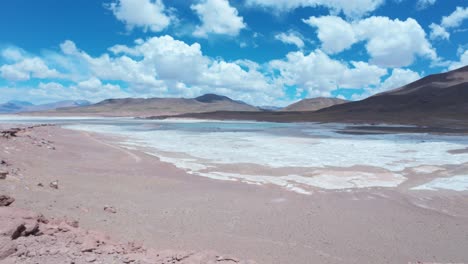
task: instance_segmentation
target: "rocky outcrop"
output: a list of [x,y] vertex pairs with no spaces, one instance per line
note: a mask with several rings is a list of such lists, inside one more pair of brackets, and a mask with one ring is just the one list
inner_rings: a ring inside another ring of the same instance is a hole
[[20,132],[24,131],[24,129],[18,128],[13,128],[9,129],[0,131],[0,135],[3,137],[8,138],[17,137],[17,134]]
[[115,207],[107,205],[104,206],[104,211],[110,213],[114,214],[117,213],[117,209],[116,211]]
[[197,263],[234,263],[253,264],[253,261],[243,261],[228,257],[224,257],[214,252],[209,251],[203,252],[185,252],[168,250],[162,251],[146,248],[136,243],[118,243],[113,241],[106,235],[101,232],[82,230],[76,221],[62,220],[47,220],[42,215],[16,208],[8,207],[0,207],[0,254],[0,263],[47,263],[51,264],[66,263],[84,264],[89,263],[132,263],[149,264],[178,263],[182,264]]
[[5,207],[11,205],[15,200],[15,199],[9,196],[5,195],[0,195],[0,207]]
[[49,185],[50,187],[54,189],[58,189],[59,188],[58,181],[59,180],[54,180],[56,181],[52,181]]

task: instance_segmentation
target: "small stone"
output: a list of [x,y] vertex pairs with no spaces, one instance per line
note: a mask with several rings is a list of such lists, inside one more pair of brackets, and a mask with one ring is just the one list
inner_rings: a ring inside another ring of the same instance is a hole
[[76,220],[70,220],[66,222],[68,223],[67,224],[72,227],[74,228],[78,228],[79,226],[79,222]]
[[15,200],[15,199],[9,196],[4,195],[0,195],[0,207],[5,207],[11,205]]
[[104,205],[104,211],[105,211],[109,213],[113,213],[113,214],[117,213],[117,211],[114,207],[106,205],[105,207]]
[[96,261],[96,257],[94,256],[90,256],[86,257],[86,259],[87,262],[92,262]]
[[9,172],[4,171],[0,171],[0,179],[6,179],[6,178],[9,173]]
[[58,189],[59,188],[58,185],[58,180],[56,180],[52,182],[49,184],[50,187],[54,189]]
[[38,183],[37,186],[39,187],[43,187],[45,186],[41,183]]
[[62,232],[69,232],[70,230],[70,226],[65,222],[61,222],[58,227],[58,230]]

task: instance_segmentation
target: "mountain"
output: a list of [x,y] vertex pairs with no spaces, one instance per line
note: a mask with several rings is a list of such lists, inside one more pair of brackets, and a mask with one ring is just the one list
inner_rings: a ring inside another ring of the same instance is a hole
[[276,122],[331,122],[354,123],[382,123],[412,125],[445,128],[468,128],[468,65],[459,69],[443,73],[428,76],[399,88],[375,95],[361,101],[351,102],[336,105],[316,111],[282,112],[218,112],[195,114],[187,114],[178,117],[202,118],[206,119],[271,121]]
[[458,120],[468,120],[468,65],[459,69],[444,73],[431,75],[399,88],[375,95],[361,101],[338,105],[318,111],[318,116],[328,116],[334,119],[346,119],[352,121],[362,121],[402,123],[415,123],[448,122]]
[[315,111],[336,105],[346,103],[350,101],[336,98],[331,98],[320,97],[316,98],[304,99],[298,102],[292,104],[280,110],[289,112],[294,111]]
[[195,113],[217,111],[249,111],[256,112],[260,109],[240,101],[235,101],[228,97],[214,94],[206,94],[192,99],[178,98],[151,98],[147,99],[139,98],[108,99],[95,104],[81,107],[71,108],[59,108],[53,111],[50,111],[44,114],[59,115],[88,115],[111,116],[145,116],[174,115],[188,113]]
[[78,100],[74,101],[70,100],[51,103],[38,105],[35,105],[29,102],[18,101],[14,100],[0,105],[0,113],[18,113],[27,112],[44,111],[67,107],[69,108],[74,107],[89,105],[91,102],[84,100]]
[[28,107],[34,105],[28,102],[16,101],[9,101],[9,102],[2,104],[0,104],[0,113],[15,113],[19,112],[26,107]]

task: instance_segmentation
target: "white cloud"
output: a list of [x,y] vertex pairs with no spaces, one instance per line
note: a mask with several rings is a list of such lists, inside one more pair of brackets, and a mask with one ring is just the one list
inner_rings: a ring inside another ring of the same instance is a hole
[[203,0],[197,4],[192,5],[191,7],[198,15],[202,23],[200,26],[197,26],[193,34],[197,37],[206,37],[210,34],[216,34],[233,36],[237,36],[241,30],[247,27],[243,20],[243,17],[239,16],[237,9],[231,6],[227,0]]
[[463,51],[465,52],[460,53],[460,57],[459,61],[451,62],[449,66],[449,70],[454,70],[468,65],[468,50]]
[[412,64],[416,56],[426,57],[434,61],[437,60],[437,54],[427,39],[425,32],[416,20],[409,18],[404,21],[398,19],[392,20],[387,17],[377,17],[375,16],[349,23],[338,17],[332,16],[327,16],[323,17],[311,17],[303,22],[318,28],[318,37],[322,43],[322,47],[326,52],[331,54],[339,52],[351,47],[355,43],[362,41],[366,41],[366,49],[371,58],[371,62],[383,67],[402,67]]
[[292,31],[291,31],[287,33],[281,33],[276,35],[275,38],[276,39],[284,43],[294,45],[300,49],[302,49],[303,48],[305,44],[303,40],[302,41],[302,37],[299,33]]
[[21,50],[17,48],[11,47],[10,47],[3,49],[1,52],[1,57],[2,57],[8,61],[11,61],[16,62],[21,60],[24,56],[24,52]]
[[37,85],[31,86],[26,86],[0,87],[0,91],[2,92],[2,100],[4,101],[21,99],[22,100],[37,103],[47,103],[65,100],[88,100],[95,102],[110,98],[121,98],[130,97],[131,95],[123,90],[119,85],[104,83],[92,76],[91,78],[74,84],[66,85],[51,81],[45,81],[41,82]]
[[284,60],[276,60],[269,63],[271,68],[280,72],[280,78],[283,83],[291,86],[296,85],[300,88],[307,90],[309,96],[330,96],[330,92],[338,88],[363,88],[372,85],[376,85],[380,83],[380,78],[388,73],[387,71],[374,65],[370,65],[364,62],[351,62],[352,67],[339,61],[331,59],[327,54],[320,50],[316,50],[306,55],[302,52],[292,52],[288,54]]
[[95,102],[110,98],[122,98],[130,96],[130,95],[122,90],[120,86],[106,83],[102,83],[99,79],[92,77],[90,79],[74,84],[67,86],[54,82],[42,82],[35,88],[29,90],[28,96],[34,98],[47,98],[48,101],[58,101],[66,99],[81,100],[90,100]]
[[399,88],[403,86],[413,82],[420,79],[421,77],[418,73],[408,69],[396,68],[392,70],[391,75],[385,79],[382,83],[373,88],[367,88],[363,94],[353,96],[352,99],[355,100],[360,100],[376,94]]
[[[117,45],[110,47],[106,53],[96,56],[79,49],[74,42],[67,40],[60,45],[60,52],[49,51],[42,57],[32,57],[35,63],[27,62],[26,57],[14,64],[1,66],[14,66],[23,70],[16,72],[5,72],[11,80],[43,79],[43,83],[26,91],[25,98],[36,98],[36,101],[41,100],[86,99],[94,101],[118,97],[193,97],[205,93],[217,93],[258,105],[286,104],[289,99],[285,91],[286,87],[294,86],[298,92],[295,96],[330,96],[332,91],[338,88],[370,88],[391,86],[388,81],[381,85],[381,78],[387,74],[387,69],[361,61],[346,62],[334,59],[319,49],[309,53],[302,51],[288,53],[284,59],[276,60],[262,65],[249,60],[226,61],[221,58],[214,58],[204,55],[200,44],[181,41],[169,36],[162,36],[145,39],[138,39],[131,45]],[[52,81],[57,74],[72,84],[66,85]],[[8,89],[9,96],[21,94],[19,89]],[[60,65],[61,74],[52,69],[47,65]]]
[[450,38],[450,34],[446,31],[446,29],[434,23],[433,23],[429,26],[431,30],[430,37],[432,39],[444,39],[448,40]]
[[417,80],[421,79],[421,77],[418,73],[408,69],[394,68],[392,72],[391,76],[386,79],[379,87],[379,92],[382,92],[398,88],[413,82]]
[[58,71],[54,69],[50,69],[43,60],[37,57],[31,58],[23,58],[19,61],[13,64],[5,64],[0,67],[0,76],[5,79],[11,81],[25,81],[34,78],[44,79],[47,78],[60,78],[63,76]]
[[74,80],[84,80],[94,77],[100,80],[113,81],[122,81],[128,84],[128,93],[141,97],[164,97],[179,96],[190,97],[209,92],[219,93],[252,103],[270,103],[274,100],[284,95],[283,88],[276,84],[274,80],[259,71],[261,66],[251,61],[243,60],[228,62],[218,58],[216,59],[206,56],[202,53],[200,44],[196,43],[190,44],[177,40],[170,36],[160,36],[136,41],[133,46],[117,45],[109,48],[110,53],[106,53],[96,57],[78,49],[72,41],[65,41],[61,46],[63,57],[76,63],[74,67],[87,69],[81,72]]
[[415,19],[409,18],[405,21],[401,21],[397,19],[393,20],[386,17],[371,17],[359,22],[356,26],[356,30],[358,37],[367,40],[366,48],[370,56],[372,57],[371,61],[377,65],[391,67],[400,67],[407,66],[413,63],[415,56],[419,56],[428,58],[432,60],[437,60],[437,54],[427,39],[425,32]]
[[66,41],[61,44],[60,43],[60,48],[63,53],[67,55],[73,55],[78,53],[78,50],[74,42],[70,41],[71,40],[66,40]]
[[457,7],[455,11],[448,16],[443,17],[440,25],[433,23],[430,26],[431,30],[431,39],[444,39],[448,40],[450,36],[448,29],[452,29],[460,27],[462,25],[463,21],[468,19],[468,7],[462,8],[464,7]]
[[351,47],[352,44],[356,43],[357,40],[351,24],[345,21],[341,18],[337,16],[331,16],[313,17],[313,16],[308,19],[304,19],[303,22],[313,27],[318,27],[318,37],[322,44],[322,48],[326,53],[332,54],[340,52]]
[[128,30],[138,27],[143,29],[145,31],[149,30],[155,32],[160,32],[169,26],[171,22],[171,17],[167,13],[166,9],[162,0],[117,0],[117,1],[109,4],[108,6],[118,20],[124,22]]
[[326,1],[320,0],[247,0],[246,3],[249,6],[257,6],[269,8],[273,9],[277,11],[282,12],[289,11],[301,7],[316,7],[321,6],[330,9],[332,14],[336,14],[342,12],[348,17],[360,17],[371,12],[375,10],[385,2],[384,0],[352,0],[354,1],[346,0],[330,0]]
[[416,5],[418,9],[425,9],[429,7],[430,6],[434,5],[436,2],[436,0],[418,0]]
[[443,17],[441,25],[446,28],[455,28],[460,26],[464,20],[468,19],[468,7],[462,8],[464,7],[457,7],[455,11],[453,13],[448,16]]

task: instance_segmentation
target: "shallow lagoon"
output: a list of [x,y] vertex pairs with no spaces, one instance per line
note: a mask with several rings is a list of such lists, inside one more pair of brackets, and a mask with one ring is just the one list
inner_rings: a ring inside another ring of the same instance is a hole
[[[446,167],[468,163],[468,152],[452,154],[448,151],[464,149],[468,146],[468,137],[421,134],[348,135],[339,133],[346,126],[341,124],[296,123],[292,124],[260,122],[234,122],[179,120],[140,120],[125,118],[37,118],[2,116],[0,123],[52,123],[62,125],[67,128],[122,136],[121,146],[132,149],[136,148],[141,149],[194,175],[223,180],[241,181],[252,184],[271,184],[278,185],[293,191],[306,194],[316,189],[339,190],[374,187],[385,188],[397,187],[412,175],[430,174],[439,171],[444,171]],[[456,181],[466,182],[466,176],[452,175],[451,184],[435,184],[433,188],[415,187],[413,191],[422,190],[451,189],[461,192],[467,188],[466,184],[459,185]]]

